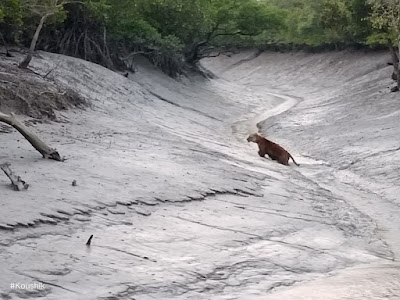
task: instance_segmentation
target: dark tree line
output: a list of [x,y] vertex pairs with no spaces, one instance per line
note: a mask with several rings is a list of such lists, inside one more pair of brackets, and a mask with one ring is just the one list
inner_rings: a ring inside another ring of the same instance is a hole
[[201,58],[217,55],[231,49],[248,47],[262,49],[342,49],[348,47],[368,47],[385,46],[391,51],[395,70],[394,77],[398,77],[398,48],[400,31],[398,0],[194,0],[51,0],[1,0],[0,5],[0,41],[7,45],[22,45],[30,48],[26,61],[21,63],[21,67],[25,67],[29,64],[30,56],[36,48],[78,57],[101,64],[112,69],[132,68],[132,59],[138,54],[144,55],[165,72],[173,76],[183,71],[186,66],[194,66]]

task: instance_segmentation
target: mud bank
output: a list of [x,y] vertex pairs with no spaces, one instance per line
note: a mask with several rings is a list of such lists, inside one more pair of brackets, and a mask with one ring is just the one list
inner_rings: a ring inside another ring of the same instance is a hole
[[[386,64],[387,56],[381,53],[366,54],[341,52],[322,55],[265,53],[255,57],[250,53],[204,61],[203,65],[218,76],[214,79],[195,78],[174,80],[165,76],[144,61],[139,63],[139,71],[128,78],[98,66],[76,59],[45,53],[31,64],[36,72],[45,74],[56,64],[52,75],[55,80],[80,92],[93,106],[85,111],[71,110],[58,113],[58,122],[36,125],[35,130],[69,159],[64,164],[42,160],[16,132],[0,133],[0,162],[9,161],[31,186],[27,192],[17,194],[9,188],[5,177],[0,184],[1,208],[0,295],[5,299],[31,298],[64,299],[267,299],[284,295],[279,299],[291,299],[302,295],[308,299],[366,299],[365,288],[372,281],[383,282],[367,295],[376,298],[387,290],[394,297],[400,293],[399,288],[392,280],[398,269],[396,259],[399,252],[397,188],[400,166],[396,140],[399,126],[397,94],[388,93],[391,69]],[[301,165],[286,167],[258,157],[255,145],[246,143],[247,134],[257,130],[257,123],[262,132],[288,149]],[[370,278],[338,295],[327,298],[329,288],[362,276]],[[44,290],[11,289],[12,282],[42,282]],[[323,294],[309,285],[327,285],[327,293]],[[84,245],[92,233],[94,237],[90,248]],[[372,267],[380,270],[370,276]]]

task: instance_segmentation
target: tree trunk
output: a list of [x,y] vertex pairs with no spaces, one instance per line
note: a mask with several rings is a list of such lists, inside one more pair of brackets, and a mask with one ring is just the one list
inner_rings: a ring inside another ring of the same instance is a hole
[[32,39],[28,54],[25,58],[19,65],[18,67],[22,69],[26,69],[29,65],[36,46],[37,41],[39,37],[40,32],[47,18],[50,14],[43,15],[40,21],[39,24],[36,29],[35,33]]
[[18,120],[14,114],[7,115],[0,112],[0,121],[10,125],[19,131],[37,151],[41,153],[43,157],[59,161],[63,161],[59,154],[56,150],[51,148],[41,140],[38,136],[31,132],[29,130],[22,122]]
[[200,45],[199,44],[195,44],[197,45],[192,46],[188,53],[187,54],[186,58],[186,62],[190,64],[194,64],[198,62],[199,60]]
[[[396,73],[397,79],[396,77],[397,81],[397,88],[399,91],[400,87],[400,74],[399,63],[399,59],[397,59],[397,64]],[[399,39],[398,45],[398,49],[399,53],[398,52],[397,58],[399,58],[400,56],[400,41]],[[400,40],[400,35],[399,38]]]
[[399,62],[398,56],[395,50],[390,41],[389,40],[388,44],[387,44],[391,55],[393,67],[394,68],[393,73],[394,76],[392,76],[393,80],[397,80],[396,75],[397,77],[397,73]]
[[20,69],[27,69],[29,65],[32,58],[32,54],[29,49],[29,51],[26,57],[25,58],[18,66]]

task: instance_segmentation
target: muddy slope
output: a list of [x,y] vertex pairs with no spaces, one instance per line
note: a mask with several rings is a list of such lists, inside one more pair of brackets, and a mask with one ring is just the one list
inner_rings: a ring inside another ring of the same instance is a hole
[[[399,294],[397,257],[399,252],[398,223],[395,219],[399,212],[396,200],[399,160],[396,141],[399,125],[397,95],[388,93],[390,69],[386,64],[386,54],[341,52],[315,55],[264,53],[258,56],[250,53],[204,61],[203,65],[218,76],[214,79],[195,78],[172,80],[144,61],[138,62],[139,71],[128,78],[85,61],[45,53],[31,65],[38,74],[45,74],[56,65],[52,75],[58,84],[71,87],[92,103],[91,109],[56,112],[57,123],[35,125],[35,130],[69,159],[64,163],[45,161],[14,131],[0,132],[0,162],[9,161],[31,186],[27,192],[17,193],[9,189],[7,179],[3,177],[0,186],[0,249],[0,295],[5,299],[31,298],[62,299],[289,299],[302,296],[308,299],[362,299]],[[257,130],[257,123],[262,133],[286,147],[301,165],[286,167],[259,157],[255,145],[246,143],[246,135]],[[45,284],[43,289],[12,288],[11,283],[39,282]],[[92,233],[94,237],[89,248],[84,244]],[[323,295],[314,286],[327,286]],[[342,282],[358,282],[353,286]]]

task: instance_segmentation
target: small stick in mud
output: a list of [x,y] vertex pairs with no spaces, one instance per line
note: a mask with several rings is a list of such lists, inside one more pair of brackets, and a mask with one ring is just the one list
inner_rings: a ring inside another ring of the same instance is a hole
[[86,244],[88,246],[92,245],[91,244],[91,241],[93,237],[93,235],[91,235]]
[[0,167],[8,177],[11,181],[11,183],[15,191],[27,190],[29,186],[29,184],[25,184],[27,183],[21,179],[21,177],[17,175],[12,171],[10,167],[11,165],[8,163],[3,163],[5,164],[1,164]]

